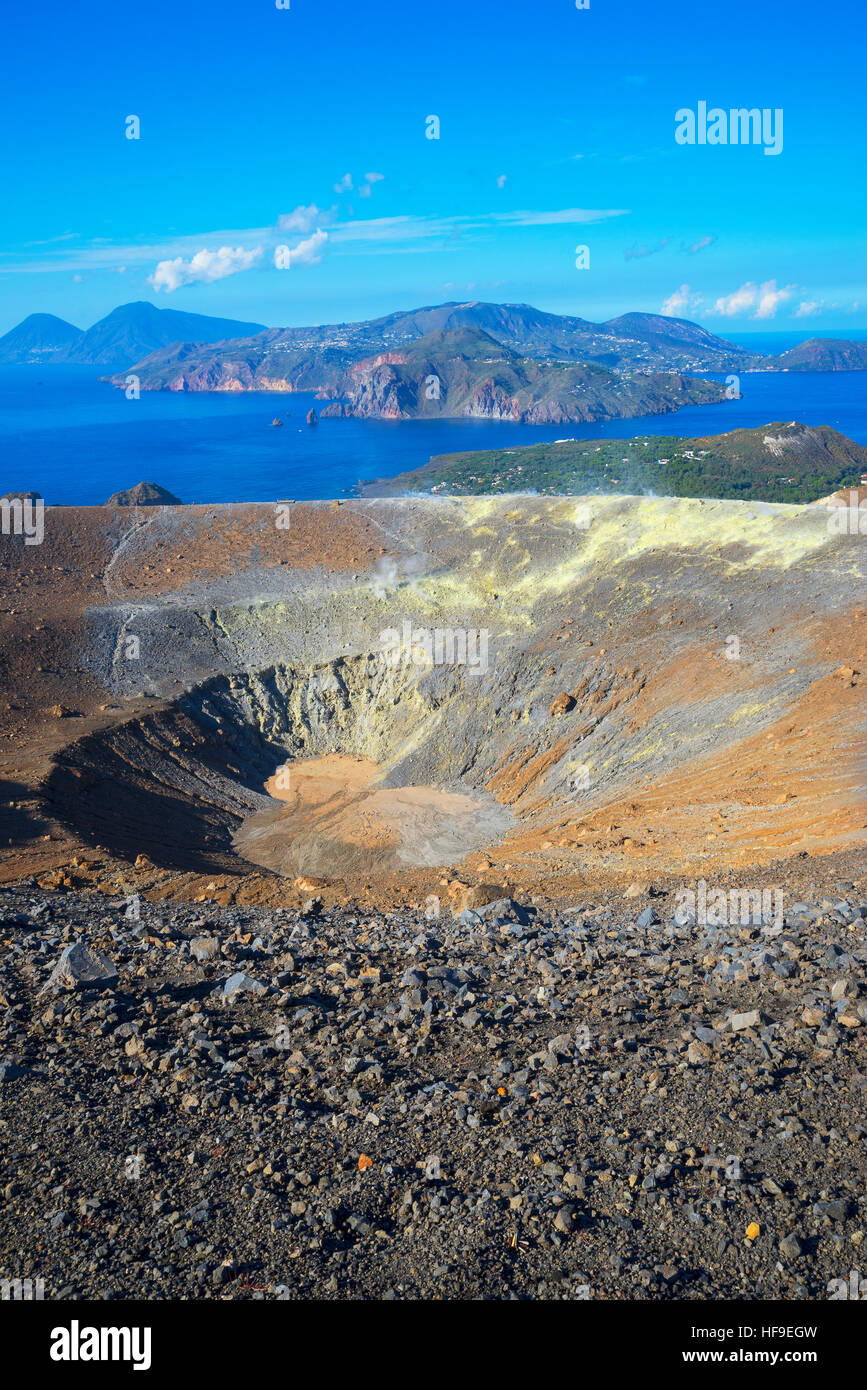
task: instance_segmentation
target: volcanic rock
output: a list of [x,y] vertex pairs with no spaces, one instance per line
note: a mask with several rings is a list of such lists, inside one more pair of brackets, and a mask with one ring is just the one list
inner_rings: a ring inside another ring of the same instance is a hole
[[549,712],[551,716],[558,717],[572,710],[576,706],[576,701],[573,696],[565,692],[561,692],[556,697],[552,703]]
[[82,938],[65,947],[47,982],[43,987],[43,991],[63,989],[81,990],[113,987],[117,980],[117,971],[114,965],[100,952],[90,947]]
[[152,482],[140,482],[132,488],[115,493],[107,501],[104,505],[115,507],[181,505],[180,500],[162,486]]

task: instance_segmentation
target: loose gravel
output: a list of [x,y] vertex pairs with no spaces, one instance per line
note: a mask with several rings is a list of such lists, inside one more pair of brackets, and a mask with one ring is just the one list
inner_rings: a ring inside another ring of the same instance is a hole
[[0,1278],[42,1278],[51,1299],[827,1299],[831,1282],[864,1268],[867,1065],[867,904],[851,882],[827,882],[783,916],[706,927],[677,912],[674,893],[603,894],[572,909],[506,899],[455,916],[324,908],[312,898],[301,911],[124,902],[96,893],[50,893],[24,882],[0,895]]

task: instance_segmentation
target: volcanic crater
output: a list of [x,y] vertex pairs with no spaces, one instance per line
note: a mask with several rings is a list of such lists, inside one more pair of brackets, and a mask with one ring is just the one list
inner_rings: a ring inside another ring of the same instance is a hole
[[[31,647],[6,646],[5,776],[13,794],[0,871],[7,882],[25,872],[99,876],[164,894],[280,895],[305,874],[342,893],[426,893],[446,868],[563,894],[586,879],[764,863],[799,853],[828,854],[863,845],[865,816],[862,699],[865,603],[861,538],[830,534],[825,508],[624,497],[396,499],[242,506],[48,509],[43,547],[16,550],[15,614],[39,631]],[[414,631],[487,634],[485,669],[408,653],[397,662],[382,659],[383,634],[408,623]]]

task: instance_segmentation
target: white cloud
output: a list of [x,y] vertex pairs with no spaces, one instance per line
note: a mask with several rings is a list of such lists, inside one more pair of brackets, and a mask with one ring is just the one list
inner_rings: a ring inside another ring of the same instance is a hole
[[384,180],[385,176],[381,173],[377,172],[371,172],[364,175],[365,179],[368,184],[372,184]]
[[351,174],[347,172],[334,186],[334,191],[339,194],[344,192],[353,190],[353,180]]
[[791,297],[796,287],[792,284],[778,289],[776,279],[764,283],[760,288],[755,318],[762,319],[774,317],[779,306]]
[[321,259],[321,251],[328,239],[328,232],[318,230],[309,237],[299,242],[297,246],[290,249],[290,265],[316,265]]
[[507,181],[507,175],[503,174],[497,177],[496,184],[497,182],[497,187],[501,189],[504,188]]
[[201,249],[186,263],[181,256],[159,262],[153,274],[149,277],[149,282],[156,291],[163,290],[170,293],[185,285],[196,282],[211,283],[250,268],[260,260],[262,253],[262,246],[248,250],[240,246],[235,248],[224,246],[215,251]]
[[802,301],[795,312],[795,317],[806,317],[815,315],[821,313],[824,307],[824,301],[810,300],[812,301]]
[[727,317],[735,317],[739,315],[747,315],[749,310],[754,310],[747,316],[758,319],[766,319],[774,317],[780,305],[790,298],[796,287],[793,285],[778,287],[776,280],[772,279],[758,285],[754,282],[746,282],[738,289],[730,294],[717,299],[713,309],[707,312]]
[[712,245],[716,240],[715,235],[708,235],[703,237],[696,242],[690,245],[687,249],[691,254],[695,254]]
[[752,282],[747,282],[737,290],[726,296],[718,298],[713,308],[710,312],[728,317],[732,317],[744,313],[755,306],[758,292],[757,286]]
[[672,293],[663,303],[660,309],[660,313],[665,316],[679,317],[688,312],[695,312],[702,303],[702,295],[692,291],[688,284],[682,284],[679,289]]
[[314,226],[330,218],[330,214],[319,208],[314,204],[297,206],[291,213],[282,215],[277,219],[277,231],[282,234],[293,232],[306,233],[312,230]]

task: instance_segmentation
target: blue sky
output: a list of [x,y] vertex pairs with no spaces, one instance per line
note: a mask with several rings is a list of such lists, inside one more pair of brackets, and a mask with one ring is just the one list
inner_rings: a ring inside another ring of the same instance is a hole
[[[0,221],[0,333],[31,312],[52,312],[83,327],[128,300],[283,325],[340,321],[449,300],[509,300],[599,320],[632,309],[678,313],[720,332],[867,327],[863,0],[731,0],[720,6],[685,5],[674,0],[594,0],[582,11],[570,0],[291,0],[287,11],[267,1],[72,5],[50,2],[7,9],[0,67],[3,199]],[[761,145],[678,145],[675,112],[707,106],[783,109],[783,151],[768,156]],[[577,245],[590,246],[590,269],[575,269]],[[125,138],[129,115],[141,119],[141,139]],[[430,115],[440,117],[440,140],[424,136]],[[289,269],[273,264],[280,246],[290,248]]]

